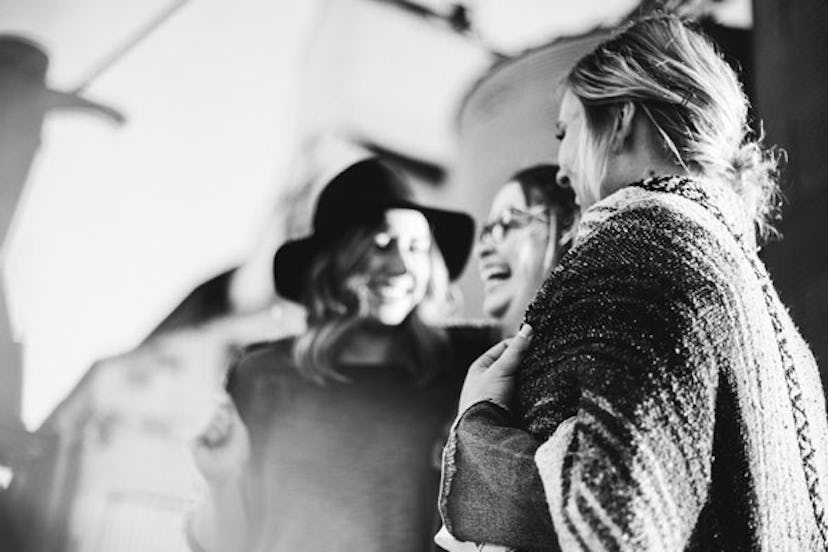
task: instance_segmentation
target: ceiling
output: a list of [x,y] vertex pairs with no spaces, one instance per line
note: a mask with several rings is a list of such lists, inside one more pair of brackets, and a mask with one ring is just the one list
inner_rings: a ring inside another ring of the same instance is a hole
[[[247,280],[252,298],[270,298],[269,257],[284,235],[285,202],[307,157],[307,137],[325,131],[360,138],[428,163],[449,167],[456,154],[455,115],[465,92],[492,62],[492,51],[513,54],[562,34],[578,33],[601,22],[613,22],[630,10],[634,0],[509,0],[468,0],[473,32],[462,37],[438,19],[420,17],[380,0],[143,0],[139,2],[124,0],[0,0],[0,32],[22,33],[41,42],[51,55],[49,79],[54,88],[84,88],[87,94],[122,110],[129,120],[122,127],[80,113],[55,115],[47,120],[42,146],[3,248],[3,270],[15,331],[25,347],[24,419],[35,427],[96,359],[130,349],[140,342],[194,287],[214,275],[239,265],[258,265],[257,276]],[[414,2],[440,14],[457,2],[433,0]],[[723,2],[743,14],[747,1]]]

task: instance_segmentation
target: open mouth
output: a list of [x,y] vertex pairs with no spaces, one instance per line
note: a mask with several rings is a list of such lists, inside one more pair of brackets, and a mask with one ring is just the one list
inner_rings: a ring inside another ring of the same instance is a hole
[[481,269],[481,279],[484,283],[493,282],[498,282],[506,280],[511,277],[511,270],[508,265],[489,265],[491,266],[486,266]]
[[408,297],[413,291],[413,285],[407,281],[384,281],[380,282],[375,282],[371,284],[370,288],[373,294],[377,297],[384,300],[396,300]]

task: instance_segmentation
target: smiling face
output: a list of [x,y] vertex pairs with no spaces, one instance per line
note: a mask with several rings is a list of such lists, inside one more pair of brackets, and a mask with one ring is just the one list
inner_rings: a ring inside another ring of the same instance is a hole
[[557,178],[560,185],[572,187],[576,197],[576,202],[583,212],[600,199],[601,179],[606,166],[601,161],[590,143],[584,108],[581,101],[567,88],[563,95],[557,125],[557,137],[559,141],[558,162],[560,167]]
[[361,299],[366,316],[388,326],[396,326],[403,322],[408,316],[425,298],[432,273],[431,259],[432,235],[428,221],[422,213],[409,209],[390,209],[385,212],[383,225],[373,234],[373,242],[362,270],[351,278],[351,286]]
[[544,264],[550,239],[555,242],[557,236],[550,236],[550,229],[556,226],[548,222],[550,214],[537,206],[530,207],[519,183],[512,181],[503,186],[494,198],[488,219],[490,223],[498,220],[508,224],[502,230],[499,240],[492,239],[492,234],[482,235],[476,249],[481,279],[484,287],[483,309],[486,314],[500,321],[505,333],[511,333],[519,322],[525,309],[544,279],[546,271]]

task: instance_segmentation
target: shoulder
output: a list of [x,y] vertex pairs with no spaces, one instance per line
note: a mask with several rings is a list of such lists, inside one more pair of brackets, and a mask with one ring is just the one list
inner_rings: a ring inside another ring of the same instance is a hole
[[[604,248],[621,243],[638,248],[663,247],[667,242],[671,248],[663,253],[668,254],[690,248],[696,248],[699,243],[718,252],[741,244],[755,248],[755,239],[752,221],[745,211],[742,202],[729,186],[719,181],[676,178],[646,181],[640,185],[630,185],[612,194],[589,209],[583,215],[575,241],[574,249],[591,242],[593,247]],[[596,245],[595,239],[603,243]]]
[[293,368],[292,354],[293,338],[287,338],[278,341],[257,343],[246,346],[237,353],[228,370],[226,384],[226,389],[240,410],[244,410],[246,405],[254,403],[258,398],[272,394],[274,386],[284,385],[285,381],[295,376],[296,372]]
[[237,363],[246,363],[255,365],[290,357],[295,337],[288,337],[274,341],[265,341],[252,343],[240,349],[236,357]]
[[694,205],[688,200],[633,187],[627,187],[615,193],[593,206],[584,213],[576,238],[575,249],[599,237],[605,239],[616,237],[633,239],[640,235],[632,231],[643,229],[660,233],[677,230],[684,231],[690,230],[686,223],[703,218],[702,208]]
[[575,244],[541,288],[530,308],[530,321],[535,325],[539,319],[571,317],[585,311],[594,326],[608,323],[608,310],[628,312],[628,318],[643,317],[660,323],[686,321],[684,315],[695,317],[704,309],[722,309],[724,295],[729,294],[733,284],[743,278],[744,254],[728,227],[722,223],[703,205],[686,197],[628,186],[591,207],[585,214]]
[[682,197],[633,189],[617,193],[590,209],[584,217],[584,227],[580,229],[575,244],[561,264],[564,279],[578,281],[600,277],[639,278],[643,275],[666,290],[679,283],[688,281],[723,284],[720,280],[734,277],[740,269],[743,253],[732,232],[701,205]]
[[479,319],[465,319],[461,320],[450,320],[446,324],[439,327],[445,331],[452,345],[459,347],[468,346],[478,346],[488,344],[492,344],[498,340],[499,331],[498,328],[492,321]]
[[231,374],[237,377],[252,378],[260,377],[279,369],[292,362],[291,357],[294,338],[290,337],[276,341],[262,342],[255,343],[245,346],[236,353],[231,364]]
[[493,345],[500,340],[499,329],[493,323],[483,320],[463,320],[461,321],[452,321],[441,327],[446,333],[455,362],[468,365]]

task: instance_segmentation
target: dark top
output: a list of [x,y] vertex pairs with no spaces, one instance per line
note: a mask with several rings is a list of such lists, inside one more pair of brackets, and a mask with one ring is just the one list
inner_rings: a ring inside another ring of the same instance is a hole
[[292,339],[254,347],[243,354],[231,370],[227,388],[250,432],[252,447],[251,478],[251,550],[280,551],[377,551],[420,552],[432,549],[439,473],[439,453],[469,364],[493,342],[492,328],[449,328],[448,333],[452,352],[450,366],[427,386],[417,386],[401,365],[345,365],[338,368],[352,381],[347,383],[333,382],[320,386],[300,377],[291,358]]

